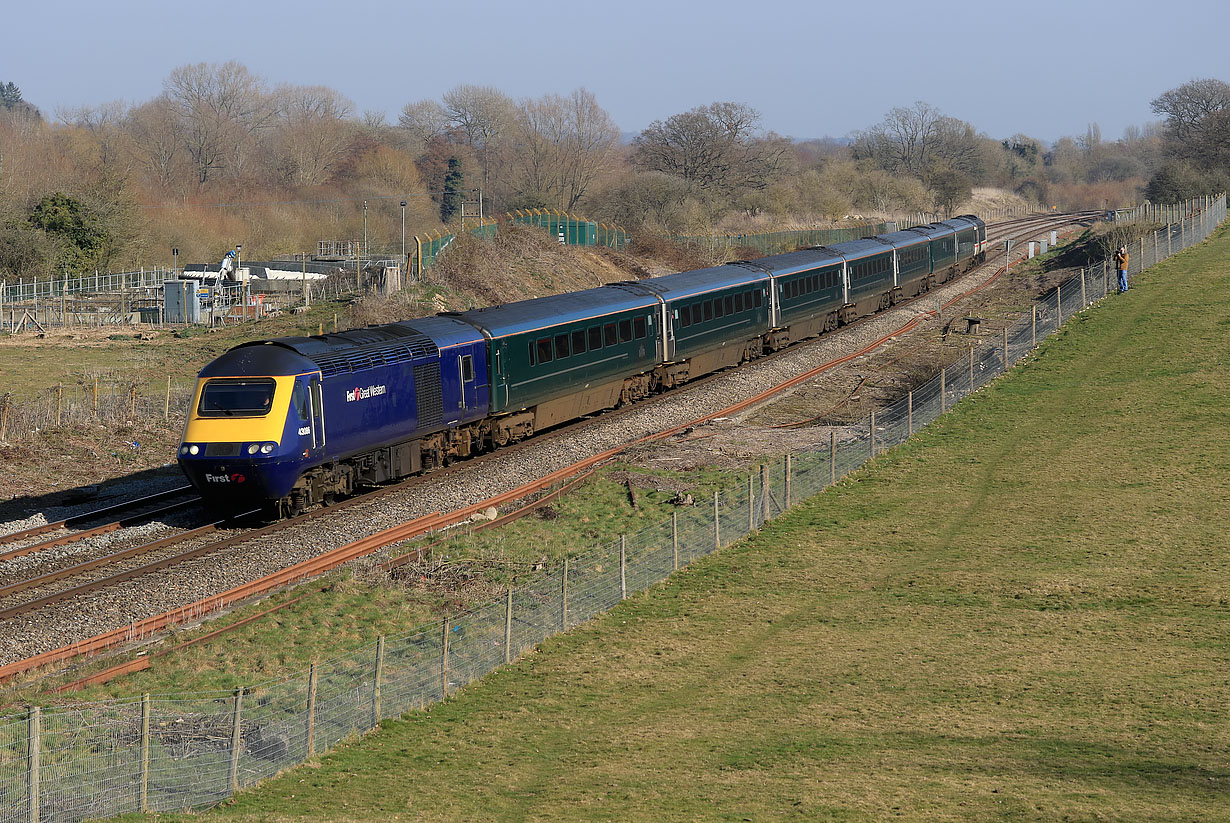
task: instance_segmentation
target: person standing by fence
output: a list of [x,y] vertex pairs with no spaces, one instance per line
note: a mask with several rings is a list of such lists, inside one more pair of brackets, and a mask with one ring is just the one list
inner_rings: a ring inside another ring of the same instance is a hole
[[1125,293],[1128,289],[1127,272],[1129,261],[1129,255],[1126,246],[1121,246],[1118,250],[1115,256],[1115,264],[1117,269],[1119,293]]

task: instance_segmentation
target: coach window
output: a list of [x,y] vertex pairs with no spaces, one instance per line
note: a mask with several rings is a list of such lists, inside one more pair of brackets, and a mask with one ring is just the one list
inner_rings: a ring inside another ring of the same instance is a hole
[[679,323],[680,328],[687,328],[690,324],[690,311],[686,307],[676,313]]
[[646,319],[642,316],[638,316],[633,320],[634,330],[634,335],[638,340],[647,336],[647,330]]
[[615,323],[608,323],[603,326],[604,338],[604,344],[607,346],[615,346],[618,342],[617,328]]
[[552,343],[551,338],[542,338],[537,341],[536,347],[537,363],[542,364],[548,363],[552,361]]
[[737,313],[742,312],[744,309],[743,293],[738,293],[733,297],[734,311]]
[[584,330],[577,330],[572,333],[572,352],[575,356],[586,352],[586,335]]
[[728,295],[724,299],[724,303],[725,313],[728,315],[733,314],[735,310],[734,307],[734,301],[733,297]]
[[602,348],[602,332],[600,326],[595,326],[588,329],[588,348],[592,351]]
[[762,306],[762,292],[759,290],[757,290],[752,293],[752,295],[754,306],[758,308]]
[[631,320],[627,319],[619,321],[619,336],[620,342],[626,343],[632,339],[632,325]]
[[715,317],[719,318],[723,317],[723,301],[720,297],[713,300],[713,312]]
[[562,359],[569,356],[569,334],[559,334],[555,336],[555,355],[556,359]]
[[691,307],[692,324],[700,324],[702,321],[703,311],[700,303],[695,303]]
[[711,321],[713,318],[713,304],[711,300],[706,300],[703,304],[703,316],[705,321]]

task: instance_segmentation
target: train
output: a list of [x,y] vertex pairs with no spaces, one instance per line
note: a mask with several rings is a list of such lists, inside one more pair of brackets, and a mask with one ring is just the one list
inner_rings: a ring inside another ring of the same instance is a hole
[[209,506],[231,510],[261,508],[278,517],[293,515],[352,494],[516,442],[568,421],[633,402],[707,374],[755,359],[923,294],[986,259],[986,224],[974,214],[858,240],[539,298],[308,337],[286,337],[240,344],[206,365],[199,374],[178,452],[178,464]]

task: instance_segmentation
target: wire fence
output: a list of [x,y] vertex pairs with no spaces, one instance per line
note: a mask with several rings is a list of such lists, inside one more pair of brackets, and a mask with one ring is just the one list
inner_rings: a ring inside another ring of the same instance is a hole
[[[1113,288],[1108,262],[1083,269],[1042,297],[1001,338],[976,349],[889,407],[880,409],[820,450],[788,454],[666,520],[548,568],[493,602],[435,624],[349,652],[285,679],[218,694],[133,699],[59,707],[0,720],[0,823],[72,821],[139,811],[171,811],[210,805],[388,719],[443,699],[552,636],[592,618],[671,575],[673,571],[751,533],[798,502],[818,494],[878,454],[897,445],[1021,359],[1072,316],[1106,296]],[[1132,261],[1131,275],[1207,237],[1227,216],[1224,194],[1195,214],[1144,239]]]

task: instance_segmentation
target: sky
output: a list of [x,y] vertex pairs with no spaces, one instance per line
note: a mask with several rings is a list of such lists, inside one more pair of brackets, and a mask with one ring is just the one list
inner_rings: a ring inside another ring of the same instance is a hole
[[1230,0],[1088,2],[1084,0],[1012,2],[762,0],[758,2],[675,0],[431,2],[213,0],[209,2],[47,0],[10,5],[0,37],[0,82],[13,82],[45,114],[115,101],[142,103],[156,97],[174,67],[237,60],[271,85],[325,85],[354,102],[356,114],[381,111],[393,123],[406,103],[436,98],[458,84],[492,85],[517,100],[587,88],[625,133],[637,133],[654,121],[716,101],[744,102],[761,112],[763,128],[797,139],[844,136],[875,124],[893,107],[925,102],[997,139],[1021,132],[1050,142],[1064,135],[1082,135],[1096,122],[1104,139],[1117,139],[1127,127],[1156,121],[1148,103],[1163,92],[1195,78],[1212,77],[1230,82]]

